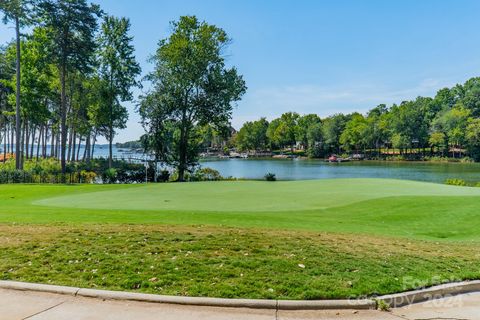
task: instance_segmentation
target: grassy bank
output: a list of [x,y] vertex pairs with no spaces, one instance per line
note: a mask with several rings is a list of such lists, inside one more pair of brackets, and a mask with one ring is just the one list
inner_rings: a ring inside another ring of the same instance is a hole
[[387,237],[356,236],[340,234],[209,227],[185,227],[108,225],[75,227],[55,226],[0,226],[0,278],[27,281],[86,287],[145,292],[174,295],[241,298],[321,299],[383,294],[412,288],[418,282],[427,285],[443,280],[480,278],[478,266],[478,247],[455,244],[400,240],[393,241]]
[[400,180],[360,179],[272,182],[248,181],[143,185],[0,185],[0,274],[3,279],[180,295],[202,296],[298,299],[341,298],[396,292],[446,280],[479,279],[480,219],[480,189]]

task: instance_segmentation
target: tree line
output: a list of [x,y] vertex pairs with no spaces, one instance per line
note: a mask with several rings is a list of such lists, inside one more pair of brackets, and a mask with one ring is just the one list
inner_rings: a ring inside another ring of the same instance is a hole
[[[60,160],[62,173],[66,173],[66,163],[81,160],[89,161],[93,154],[97,138],[101,136],[108,140],[110,147],[109,166],[112,167],[112,142],[117,130],[125,127],[129,115],[123,103],[132,99],[132,88],[141,84],[136,80],[142,70],[135,59],[132,38],[129,34],[130,23],[127,18],[108,15],[97,5],[91,4],[84,0],[3,0],[0,4],[4,22],[15,27],[16,37],[14,42],[0,46],[0,139],[4,146],[4,159],[8,153],[15,154],[17,169],[23,169],[24,159],[54,157]],[[82,143],[86,147],[80,152]]]
[[15,154],[17,169],[22,169],[25,159],[51,157],[60,159],[62,174],[66,174],[68,162],[83,161],[89,162],[93,155],[96,139],[101,136],[109,141],[109,167],[112,168],[112,141],[118,130],[124,128],[129,115],[123,103],[133,99],[132,88],[148,83],[148,89],[138,98],[137,107],[146,134],[140,139],[145,151],[159,161],[177,168],[179,182],[185,180],[185,173],[196,167],[201,137],[207,128],[214,128],[216,132],[228,132],[233,107],[246,91],[245,81],[235,68],[225,64],[225,51],[231,40],[223,29],[199,20],[194,16],[184,16],[171,23],[172,35],[159,41],[157,51],[149,58],[155,69],[138,82],[141,69],[134,55],[129,20],[108,15],[98,6],[83,0],[2,0],[0,10],[4,15],[4,22],[16,28],[16,41],[0,47],[0,139],[4,145],[4,158],[9,154]]
[[265,118],[245,123],[233,139],[233,146],[242,151],[256,151],[286,149],[304,149],[310,157],[325,157],[331,154],[354,153],[368,154],[380,157],[387,155],[395,149],[400,155],[421,157],[422,156],[462,157],[467,156],[478,161],[480,157],[480,78],[471,78],[463,84],[459,84],[451,88],[444,88],[438,91],[434,97],[421,97],[389,106],[381,104],[368,111],[365,115],[359,113],[343,114],[339,113],[322,119],[316,114],[300,115],[294,112],[288,112],[269,122]]

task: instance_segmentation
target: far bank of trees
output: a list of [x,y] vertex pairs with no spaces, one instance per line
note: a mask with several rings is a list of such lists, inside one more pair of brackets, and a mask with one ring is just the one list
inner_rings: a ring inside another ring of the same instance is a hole
[[281,117],[268,122],[265,118],[245,123],[234,138],[237,149],[244,151],[252,151],[297,149],[304,150],[311,157],[325,157],[331,154],[354,153],[368,154],[372,157],[383,157],[395,153],[408,157],[417,157],[434,156],[459,158],[467,156],[480,161],[480,78],[471,78],[463,84],[450,88],[444,88],[438,91],[435,97],[419,97],[414,100],[391,105],[380,104],[366,113],[336,114],[322,119],[314,114],[302,115],[292,112],[285,113]]

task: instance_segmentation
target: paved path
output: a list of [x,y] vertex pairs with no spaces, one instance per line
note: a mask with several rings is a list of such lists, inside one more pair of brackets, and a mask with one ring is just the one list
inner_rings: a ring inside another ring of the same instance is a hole
[[0,320],[21,320],[25,319],[38,320],[46,319],[51,320],[98,320],[125,320],[129,319],[140,320],[152,320],[156,319],[167,320],[201,319],[216,320],[224,319],[233,320],[311,320],[315,319],[356,320],[376,320],[447,319],[480,319],[480,293],[458,296],[449,300],[437,300],[433,303],[427,303],[396,309],[391,312],[384,312],[371,310],[365,311],[354,311],[350,310],[336,311],[284,311],[226,308],[184,306],[163,304],[117,301],[105,301],[94,299],[53,294],[0,289]]

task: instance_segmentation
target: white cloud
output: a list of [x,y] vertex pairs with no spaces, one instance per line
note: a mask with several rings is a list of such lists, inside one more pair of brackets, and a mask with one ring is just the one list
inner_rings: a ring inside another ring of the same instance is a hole
[[439,88],[454,86],[455,82],[442,79],[425,78],[414,85],[396,89],[384,84],[371,83],[353,84],[341,86],[329,86],[307,85],[269,87],[257,89],[248,93],[235,111],[233,117],[233,125],[238,128],[246,121],[254,120],[264,116],[270,119],[277,117],[286,111],[294,111],[301,114],[310,113],[316,113],[323,117],[340,112],[347,113],[356,111],[365,112],[377,105],[383,103],[388,105],[416,98],[418,96],[433,96]]

